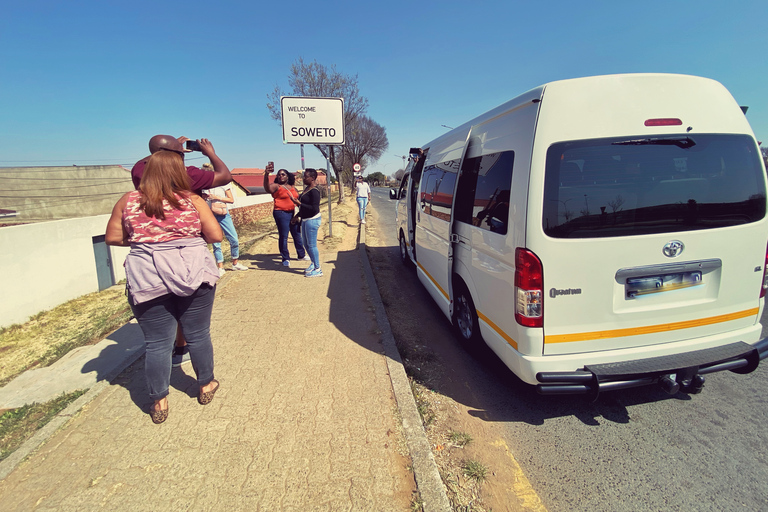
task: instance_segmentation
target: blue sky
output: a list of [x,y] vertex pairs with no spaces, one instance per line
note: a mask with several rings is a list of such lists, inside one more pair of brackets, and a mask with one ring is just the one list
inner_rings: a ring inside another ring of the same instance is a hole
[[[299,145],[283,145],[280,124],[269,117],[267,96],[277,84],[286,89],[290,65],[300,57],[336,67],[340,72],[358,76],[360,91],[371,102],[367,115],[386,128],[391,148],[368,170],[394,174],[408,148],[431,140],[446,130],[442,125],[455,126],[527,90],[550,81],[592,75],[634,72],[669,72],[704,76],[723,82],[740,104],[750,106],[747,117],[758,139],[768,146],[768,5],[764,0],[644,2],[493,1],[357,2],[270,2],[42,1],[33,0],[6,4],[0,19],[0,166],[131,164],[146,154],[148,138],[157,133],[209,138],[229,167],[263,167],[268,160],[288,169],[301,168]],[[306,167],[325,167],[325,161],[314,147],[305,146]]]

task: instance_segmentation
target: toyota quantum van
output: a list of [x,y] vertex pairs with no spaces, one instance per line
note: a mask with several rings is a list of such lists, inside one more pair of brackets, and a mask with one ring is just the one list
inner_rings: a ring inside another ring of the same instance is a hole
[[468,345],[485,342],[516,375],[545,394],[597,394],[601,391],[657,383],[669,392],[700,392],[705,374],[725,370],[748,374],[768,353],[768,340],[760,340],[760,320],[767,288],[768,224],[766,217],[766,173],[756,140],[740,106],[719,82],[699,77],[662,74],[629,74],[563,80],[537,87],[420,147],[413,148],[400,188],[389,193],[397,202],[396,214],[402,261],[414,264],[419,279]]

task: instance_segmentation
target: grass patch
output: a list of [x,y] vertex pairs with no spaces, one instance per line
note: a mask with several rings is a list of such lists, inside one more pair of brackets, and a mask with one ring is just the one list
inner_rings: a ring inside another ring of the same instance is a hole
[[478,482],[483,482],[486,478],[487,473],[487,469],[484,465],[479,462],[475,460],[465,460],[462,465],[462,470],[465,476],[469,478]]
[[458,432],[453,431],[449,433],[449,441],[453,444],[458,447],[464,447],[468,445],[473,439],[468,433]]
[[28,369],[48,366],[62,357],[72,349],[100,341],[104,336],[128,322],[133,317],[122,286],[116,286],[105,290],[88,294],[31,317],[27,323],[14,325],[0,330],[0,387]]
[[424,394],[428,391],[412,378],[409,378],[413,395],[417,406],[417,409],[421,417],[423,425],[426,427],[430,426],[436,419],[436,414],[434,411],[430,402]]
[[61,411],[65,409],[72,402],[84,394],[86,390],[80,390],[67,394],[63,394],[59,397],[48,402],[40,404],[36,403],[7,411],[0,416],[0,461],[5,459]]

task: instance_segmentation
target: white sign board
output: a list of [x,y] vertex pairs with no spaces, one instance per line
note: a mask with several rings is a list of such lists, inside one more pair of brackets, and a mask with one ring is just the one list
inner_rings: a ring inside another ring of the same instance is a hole
[[344,127],[343,98],[291,97],[281,97],[281,105],[283,136],[284,143],[291,144],[309,144],[344,145]]
[[356,172],[360,171],[361,169],[361,165],[359,163],[355,163],[353,166],[353,170]]

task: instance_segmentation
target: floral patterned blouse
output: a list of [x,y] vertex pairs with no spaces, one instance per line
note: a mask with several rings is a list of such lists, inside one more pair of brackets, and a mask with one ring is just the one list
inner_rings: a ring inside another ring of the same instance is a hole
[[123,225],[129,235],[129,243],[149,243],[164,242],[187,238],[200,237],[202,228],[199,215],[190,198],[177,194],[182,209],[178,210],[173,208],[165,199],[163,203],[163,208],[165,215],[165,219],[161,220],[154,217],[149,217],[139,207],[141,195],[140,191],[133,191],[129,195],[127,204],[123,211],[122,218]]

